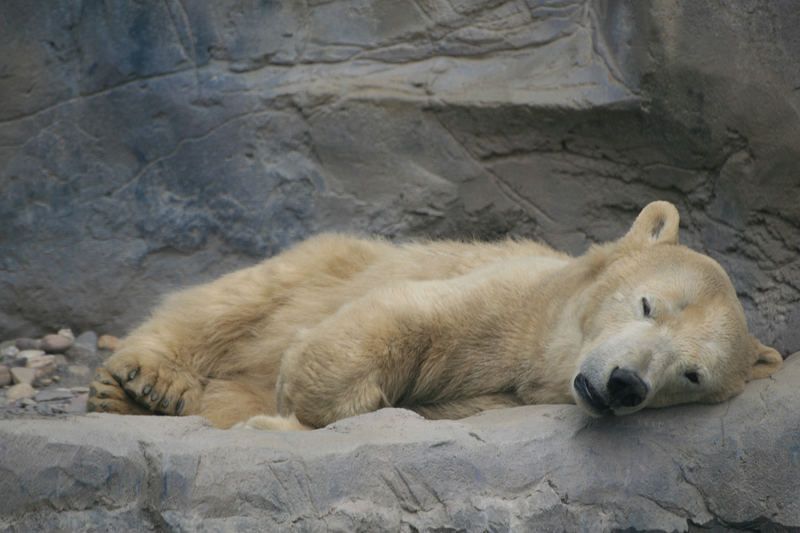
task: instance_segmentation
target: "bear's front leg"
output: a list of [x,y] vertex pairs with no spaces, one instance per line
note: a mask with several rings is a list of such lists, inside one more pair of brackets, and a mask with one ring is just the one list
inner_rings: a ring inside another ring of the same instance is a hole
[[[420,409],[429,414],[472,413],[482,409],[517,403],[516,388],[530,342],[521,335],[515,321],[528,303],[528,295],[506,280],[507,276],[516,279],[515,271],[505,276],[490,276],[480,273],[447,280],[408,281],[377,289],[346,305],[316,326],[300,334],[283,355],[276,393],[277,409],[282,416],[295,415],[300,423],[314,427],[322,427],[339,419],[391,406]],[[499,294],[504,298],[487,299],[486,294]]]
[[301,334],[284,354],[277,383],[276,396],[278,412],[285,417],[295,415],[300,423],[314,427],[322,427],[340,419],[399,404],[411,399],[413,389],[420,385],[419,371],[421,360],[432,358],[429,325],[425,311],[403,301],[394,294],[392,298],[377,292],[349,304],[315,327]]
[[282,417],[296,416],[301,423],[314,427],[323,427],[337,420],[391,406],[392,402],[384,390],[386,370],[382,366],[388,366],[387,353],[383,351],[370,351],[351,342],[337,343],[335,339],[316,332],[319,337],[302,341],[288,349],[284,356],[276,387],[277,409]]

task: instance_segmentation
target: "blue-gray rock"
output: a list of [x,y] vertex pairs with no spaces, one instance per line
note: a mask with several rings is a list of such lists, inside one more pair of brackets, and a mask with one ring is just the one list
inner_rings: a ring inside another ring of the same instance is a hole
[[96,333],[93,331],[86,331],[82,333],[74,340],[73,345],[78,348],[92,352],[97,352],[97,342],[98,338]]
[[93,368],[102,364],[104,359],[97,346],[98,335],[93,331],[85,331],[76,338],[72,345],[64,354],[69,364],[76,365],[85,365]]
[[22,351],[37,350],[41,349],[41,339],[26,338],[22,337],[15,340],[15,345],[18,350]]
[[[388,409],[335,423],[327,428],[310,432],[217,430],[199,417],[173,418],[95,414],[69,420],[0,420],[0,516],[0,528],[16,530],[105,530],[150,531],[154,529],[189,531],[604,531],[619,530],[686,531],[701,524],[752,529],[754,523],[776,531],[800,527],[800,503],[796,492],[800,469],[797,441],[800,430],[800,354],[795,354],[774,377],[750,383],[743,394],[726,403],[647,410],[628,417],[592,419],[575,406],[534,406],[491,411],[460,421],[427,421],[406,410]],[[54,492],[52,472],[59,472],[58,491]]]

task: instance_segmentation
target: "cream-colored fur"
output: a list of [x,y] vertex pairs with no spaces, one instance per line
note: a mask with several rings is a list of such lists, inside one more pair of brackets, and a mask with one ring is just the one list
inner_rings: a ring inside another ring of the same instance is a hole
[[710,258],[678,245],[678,212],[669,202],[652,202],[642,211],[625,237],[574,258],[528,240],[491,243],[434,242],[399,245],[339,235],[320,235],[255,266],[170,296],[143,325],[131,333],[94,379],[88,409],[120,413],[201,414],[220,427],[303,429],[323,426],[339,419],[389,406],[407,407],[429,418],[459,418],[490,408],[537,403],[574,402],[593,414],[627,414],[648,406],[663,406],[686,402],[718,402],[739,393],[747,380],[767,376],[781,367],[781,355],[749,336],[742,308],[724,270]]

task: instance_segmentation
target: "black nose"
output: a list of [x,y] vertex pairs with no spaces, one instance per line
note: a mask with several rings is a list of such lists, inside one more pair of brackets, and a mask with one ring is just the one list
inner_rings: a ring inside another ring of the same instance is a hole
[[624,369],[617,367],[611,373],[607,386],[607,390],[612,407],[618,406],[631,407],[637,406],[643,402],[646,397],[648,391],[648,387],[638,374],[630,370]]

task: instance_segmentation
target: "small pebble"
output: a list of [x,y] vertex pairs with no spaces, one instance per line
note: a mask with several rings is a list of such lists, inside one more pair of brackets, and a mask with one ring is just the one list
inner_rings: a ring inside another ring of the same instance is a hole
[[18,383],[18,384],[11,386],[7,391],[6,395],[9,401],[15,401],[21,398],[31,398],[36,394],[36,390],[29,384],[25,383]]
[[5,358],[13,358],[17,357],[20,351],[15,345],[11,345],[3,348],[0,352],[0,357]]
[[67,338],[71,341],[75,341],[75,337],[73,331],[69,328],[65,328],[58,330],[57,334],[63,337]]
[[16,384],[25,384],[32,385],[32,384],[36,378],[36,370],[31,368],[21,367],[14,367],[10,369],[12,380]]
[[89,391],[89,387],[85,386],[75,386],[68,389],[72,392],[76,394],[87,394]]
[[26,349],[20,351],[17,356],[22,358],[29,359],[38,357],[46,355],[44,351],[39,349]]
[[121,343],[120,339],[112,335],[106,334],[100,336],[97,342],[98,348],[103,349],[107,349],[112,351],[116,351],[119,347]]
[[10,371],[8,367],[0,364],[0,387],[4,387],[11,384],[11,376]]
[[49,353],[62,353],[68,349],[72,344],[72,340],[57,334],[50,334],[43,337],[41,343],[41,349]]
[[50,379],[54,382],[59,382],[61,378],[57,375],[52,375]]
[[50,378],[42,378],[37,381],[38,386],[47,386],[53,383],[53,380]]

